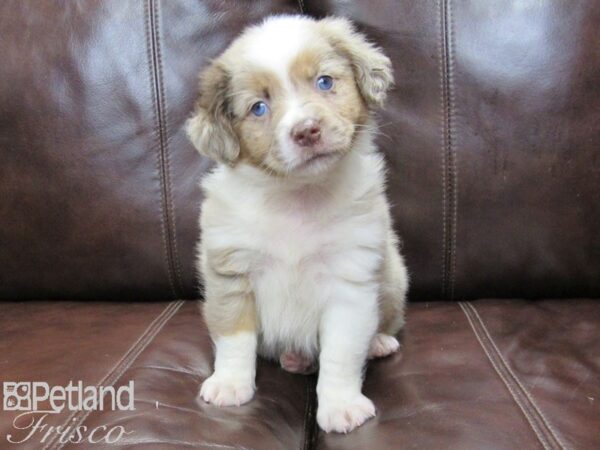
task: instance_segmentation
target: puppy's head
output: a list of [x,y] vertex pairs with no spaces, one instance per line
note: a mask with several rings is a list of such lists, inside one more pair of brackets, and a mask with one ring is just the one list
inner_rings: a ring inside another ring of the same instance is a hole
[[187,123],[188,135],[198,151],[220,162],[232,165],[244,161],[277,176],[316,174],[330,168],[345,154],[351,151],[355,137],[367,120],[369,109],[382,103],[393,80],[390,60],[376,47],[370,43],[345,19],[331,18],[320,20],[294,16],[273,17],[247,30],[200,75],[200,95],[194,115]]

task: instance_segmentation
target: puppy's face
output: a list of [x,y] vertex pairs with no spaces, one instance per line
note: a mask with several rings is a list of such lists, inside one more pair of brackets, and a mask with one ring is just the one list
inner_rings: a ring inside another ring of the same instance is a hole
[[277,176],[289,176],[317,174],[331,167],[352,148],[355,137],[367,120],[369,108],[382,103],[392,80],[390,60],[353,30],[349,22],[342,19],[327,19],[316,21],[306,18],[289,16],[272,18],[260,25],[249,29],[228,48],[201,76],[200,96],[195,114],[188,123],[188,134],[198,151],[230,166],[242,160]]

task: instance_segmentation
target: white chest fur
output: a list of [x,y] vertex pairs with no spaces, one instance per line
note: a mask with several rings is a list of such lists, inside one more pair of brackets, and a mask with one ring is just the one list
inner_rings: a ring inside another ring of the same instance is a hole
[[233,173],[231,169],[223,169],[212,174],[203,185],[207,196],[203,212],[203,245],[216,249],[234,249],[235,264],[247,274],[254,292],[258,319],[260,350],[263,355],[275,357],[285,350],[299,350],[307,354],[315,354],[318,350],[319,323],[323,307],[331,297],[343,295],[342,285],[377,283],[377,275],[382,258],[387,228],[387,206],[382,192],[383,184],[380,158],[375,155],[355,155],[342,169],[354,171],[354,178],[344,173],[331,176],[324,186],[285,187],[273,191],[272,187],[253,183],[251,174]]

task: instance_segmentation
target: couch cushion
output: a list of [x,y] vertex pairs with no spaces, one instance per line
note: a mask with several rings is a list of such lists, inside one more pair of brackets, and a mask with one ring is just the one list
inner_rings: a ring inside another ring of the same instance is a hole
[[270,0],[255,2],[174,0],[55,2],[41,2],[34,0],[2,0],[0,10],[0,162],[0,299],[147,299],[194,298],[198,296],[194,270],[194,248],[198,237],[199,177],[211,164],[196,152],[185,136],[184,125],[197,96],[197,77],[201,67],[220,52],[246,26],[272,13],[300,11],[295,0]]
[[317,443],[318,449],[413,448],[436,449],[518,449],[531,448],[560,449],[572,448],[591,449],[600,447],[600,436],[597,431],[600,420],[600,301],[585,300],[528,302],[519,300],[487,300],[468,303],[414,304],[409,308],[407,326],[403,338],[403,354],[371,363],[366,375],[365,393],[372,398],[378,409],[377,417],[352,433],[352,438],[319,433]]
[[[305,429],[313,424],[314,396],[314,377],[293,376],[266,362],[259,363],[257,379],[258,391],[254,400],[246,406],[223,409],[196,402],[195,398],[203,379],[210,375],[212,362],[212,345],[195,301],[151,303],[41,302],[0,303],[0,381],[42,381],[54,386],[66,386],[70,381],[83,381],[84,385],[119,386],[134,381],[135,412],[106,411],[94,413],[64,411],[49,415],[43,422],[53,426],[85,426],[91,429],[98,427],[123,425],[130,434],[118,441],[121,446],[147,448],[181,448],[186,446],[228,448],[239,446],[258,449],[301,448],[305,439]],[[0,411],[0,448],[5,448],[9,434],[12,441],[23,441],[32,429],[16,430],[13,421],[19,412]],[[45,431],[41,431],[22,443],[9,446],[18,449],[59,448],[66,447],[58,434],[52,433],[41,443]],[[30,422],[28,417],[17,422],[17,426],[24,427]],[[87,448],[89,443],[72,443],[73,448]],[[106,431],[99,429],[96,438],[105,437]]]
[[0,299],[30,298],[155,299],[197,297],[193,249],[198,238],[199,180],[211,163],[198,155],[186,138],[183,127],[196,99],[197,73],[247,25],[275,12],[350,16],[393,60],[397,86],[381,114],[379,144],[390,165],[389,188],[393,214],[412,276],[411,298],[543,297],[600,296],[600,233],[598,131],[600,108],[599,8],[597,0],[526,2],[479,2],[392,0],[353,2],[345,0],[269,0],[250,2],[211,0],[44,2],[37,0],[1,0],[0,5],[0,199]]
[[[600,301],[583,300],[538,302],[485,300],[471,303],[422,303],[409,305],[407,327],[402,337],[403,354],[370,363],[365,380],[365,393],[374,400],[379,415],[348,436],[327,435],[317,430],[315,422],[315,378],[289,374],[266,361],[259,362],[256,399],[243,407],[222,409],[194,401],[201,382],[210,374],[213,355],[210,340],[195,302],[147,303],[97,303],[41,302],[0,304],[0,381],[45,381],[53,385],[63,385],[70,380],[82,380],[87,385],[120,386],[135,381],[135,410],[50,415],[47,424],[96,427],[120,425],[132,433],[111,446],[119,448],[199,448],[288,449],[443,448],[467,449],[494,448],[594,448],[600,445],[598,434],[600,386]],[[0,442],[6,443],[7,433],[15,440],[22,439],[27,432],[13,429],[14,412],[1,411],[0,416]],[[23,444],[11,448],[40,448],[41,432]],[[46,439],[47,448],[61,448],[58,437]],[[74,448],[88,448],[86,444],[70,444]]]
[[305,0],[304,12],[318,16],[335,14],[350,17],[392,57],[397,86],[380,118],[381,132],[378,142],[390,164],[389,188],[395,223],[402,238],[409,267],[414,271],[412,298],[543,298],[600,296],[600,234],[596,231],[600,222],[600,161],[600,88],[600,32],[600,4],[597,0],[495,1],[401,0],[350,1],[344,0]]
[[[69,380],[82,381],[87,385],[110,383],[110,374],[122,367],[130,358],[134,358],[145,343],[141,340],[152,336],[181,305],[180,303],[127,303],[89,302],[84,303],[62,302],[0,302],[0,382],[27,382],[42,381],[52,385],[66,386]],[[20,440],[24,435],[13,430],[12,422],[18,413],[2,411],[0,415],[0,449],[5,445],[7,434],[12,434],[14,440]],[[67,421],[69,412],[65,410],[59,414],[50,414],[46,421],[50,425],[57,426]],[[19,448],[36,448],[41,444],[39,440],[23,445]]]

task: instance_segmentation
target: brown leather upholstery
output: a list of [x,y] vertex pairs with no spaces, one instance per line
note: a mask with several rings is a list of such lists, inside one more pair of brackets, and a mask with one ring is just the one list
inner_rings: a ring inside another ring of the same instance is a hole
[[0,298],[82,298],[149,299],[194,298],[198,296],[193,265],[200,201],[198,180],[210,164],[194,151],[183,130],[183,124],[190,113],[197,93],[197,74],[210,58],[216,56],[243,27],[273,12],[299,12],[295,2],[265,1],[252,7],[233,1],[187,1],[121,0],[70,2],[39,2],[35,0],[9,0],[0,2],[0,81],[0,139]]
[[[43,380],[61,385],[70,379],[83,380],[86,384],[119,385],[135,381],[135,412],[96,412],[76,415],[74,424],[91,427],[120,424],[133,433],[120,440],[121,447],[159,448],[332,449],[454,448],[459,449],[569,448],[592,449],[598,447],[598,400],[600,396],[598,348],[600,313],[597,300],[576,300],[444,302],[411,304],[403,340],[403,354],[370,363],[366,376],[365,393],[374,400],[379,415],[348,436],[327,435],[315,429],[314,413],[316,405],[314,376],[292,375],[265,361],[258,367],[256,399],[239,408],[219,408],[194,401],[201,382],[210,374],[212,359],[210,340],[194,302],[146,303],[88,303],[58,302],[0,303],[0,327],[4,332],[0,345],[2,380]],[[14,441],[23,439],[27,432],[16,433],[11,424],[15,413],[2,412],[0,416],[0,436],[12,433]],[[67,424],[68,414],[50,416],[51,425]],[[39,448],[33,439],[18,448]],[[71,447],[86,448],[82,443]]]
[[[598,178],[600,174],[598,158],[600,109],[598,40],[599,5],[594,1],[528,3],[407,1],[300,2],[306,14],[347,14],[393,58],[397,87],[381,117],[380,145],[391,165],[389,191],[413,281],[412,298],[545,297],[598,296],[600,292],[600,234],[596,233],[600,218]],[[184,135],[183,126],[195,100],[197,72],[245,26],[272,12],[299,12],[296,2],[272,1],[253,3],[253,7],[233,1],[96,1],[55,3],[30,0],[6,0],[0,3],[1,42],[0,137],[0,216],[0,298],[193,298],[198,295],[193,266],[200,198],[197,181],[211,164],[197,155]]]
[[430,295],[446,298],[599,296],[600,288],[600,235],[595,231],[600,224],[600,205],[590,199],[600,198],[599,128],[600,116],[600,40],[597,31],[600,21],[599,2],[550,0],[546,2],[425,0],[420,2],[379,0],[370,2],[306,1],[306,8],[311,14],[338,14],[351,17],[392,55],[398,89],[383,114],[381,145],[391,160],[390,193],[395,206],[395,218],[414,277],[413,296]]
[[[353,440],[320,433],[317,448],[327,449],[404,448],[501,449],[548,448],[598,448],[599,438],[592,425],[598,423],[599,361],[590,351],[591,329],[597,328],[600,316],[596,302],[586,300],[566,301],[541,301],[534,303],[523,301],[487,300],[475,302],[411,305],[404,340],[404,356],[376,362],[369,367],[364,392],[372,398],[378,409],[378,417],[353,434]],[[540,342],[539,336],[553,336],[545,342]],[[555,333],[568,328],[570,333]]]
[[[548,1],[379,0],[373,1],[94,0],[68,1],[4,0],[0,2],[0,300],[0,381],[42,381],[61,386],[70,380],[117,386],[135,380],[135,412],[52,413],[47,425],[122,425],[134,432],[112,447],[132,448],[349,449],[423,448],[427,449],[600,448],[600,233],[600,3],[594,0]],[[393,60],[397,85],[385,110],[379,111],[381,131],[378,141],[390,164],[388,195],[413,281],[403,355],[370,363],[364,389],[378,407],[378,416],[348,436],[326,435],[315,427],[315,377],[292,376],[264,360],[259,366],[256,399],[241,408],[220,409],[194,401],[199,386],[212,369],[212,346],[195,302],[198,292],[193,265],[201,197],[196,184],[212,164],[193,150],[182,129],[195,101],[197,73],[246,25],[279,12],[348,16],[386,50]],[[13,427],[14,413],[0,410],[0,448],[66,448],[55,435],[18,445],[6,442],[24,435]]]

